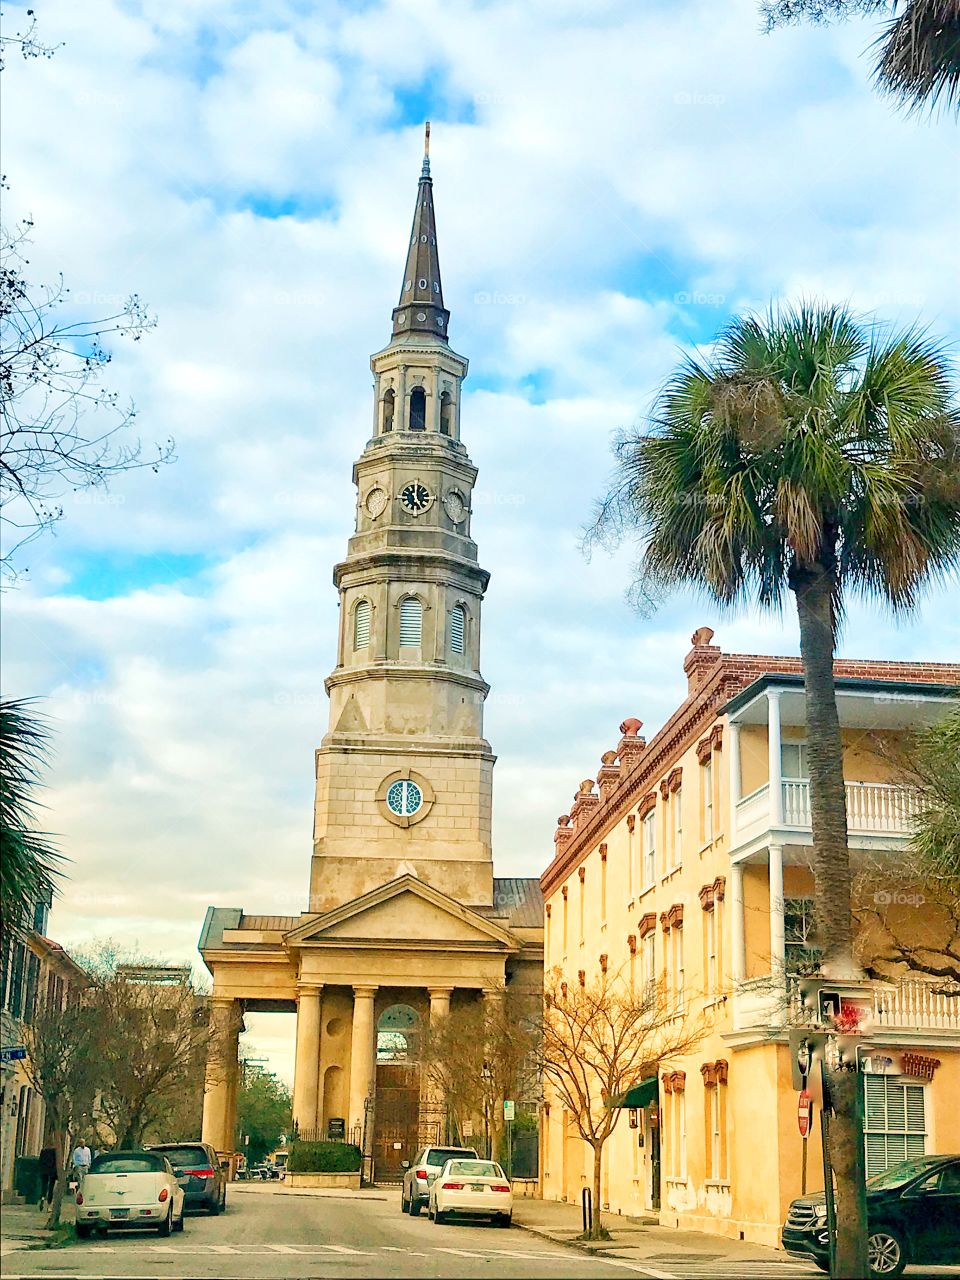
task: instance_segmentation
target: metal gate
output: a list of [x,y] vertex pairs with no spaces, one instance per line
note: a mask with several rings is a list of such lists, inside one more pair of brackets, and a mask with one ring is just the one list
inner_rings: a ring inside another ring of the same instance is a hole
[[376,1070],[376,1101],[373,1149],[374,1163],[374,1175],[377,1181],[399,1181],[403,1174],[402,1160],[412,1161],[417,1153],[420,1098],[420,1071],[417,1065],[379,1063]]

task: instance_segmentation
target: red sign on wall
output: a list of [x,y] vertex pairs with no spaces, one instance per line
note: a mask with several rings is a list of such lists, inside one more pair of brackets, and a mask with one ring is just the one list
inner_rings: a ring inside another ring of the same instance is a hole
[[799,1093],[798,1100],[798,1124],[800,1135],[805,1138],[809,1134],[812,1105],[812,1096],[807,1090],[803,1090]]

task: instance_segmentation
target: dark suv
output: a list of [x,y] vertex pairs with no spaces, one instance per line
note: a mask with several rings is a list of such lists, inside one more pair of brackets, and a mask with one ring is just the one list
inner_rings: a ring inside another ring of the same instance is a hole
[[185,1209],[198,1209],[215,1216],[226,1208],[226,1173],[221,1169],[219,1159],[213,1147],[207,1143],[162,1144],[151,1146],[151,1150],[163,1153],[173,1166],[179,1185],[183,1188],[185,1196]]
[[477,1158],[477,1152],[471,1148],[431,1146],[421,1149],[411,1166],[405,1161],[405,1171],[403,1179],[401,1197],[401,1211],[417,1217],[424,1206],[428,1204],[430,1186],[448,1160],[460,1158]]
[[[871,1277],[898,1277],[906,1265],[960,1263],[960,1156],[927,1156],[899,1163],[867,1181],[868,1257]],[[829,1250],[825,1198],[822,1192],[792,1201],[781,1235],[781,1243],[786,1251],[808,1255],[823,1271],[829,1270]]]

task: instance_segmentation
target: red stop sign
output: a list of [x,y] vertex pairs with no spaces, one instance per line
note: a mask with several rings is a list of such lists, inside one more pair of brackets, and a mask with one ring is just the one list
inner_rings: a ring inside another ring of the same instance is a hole
[[812,1104],[812,1096],[807,1090],[803,1090],[799,1093],[798,1100],[798,1124],[800,1135],[805,1138],[809,1134]]

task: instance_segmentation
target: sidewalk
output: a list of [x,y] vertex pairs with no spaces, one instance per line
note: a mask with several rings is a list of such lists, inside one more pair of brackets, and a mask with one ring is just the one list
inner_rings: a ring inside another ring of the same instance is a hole
[[[44,1244],[54,1238],[53,1234],[47,1231],[45,1225],[48,1215],[48,1209],[41,1210],[35,1205],[7,1205],[0,1210],[0,1255],[4,1256],[14,1251]],[[65,1197],[61,1212],[61,1223],[71,1227],[75,1221],[75,1206],[72,1196]]]
[[519,1199],[514,1202],[513,1224],[528,1232],[591,1253],[602,1253],[638,1263],[660,1263],[665,1269],[659,1273],[654,1265],[647,1268],[651,1276],[668,1275],[671,1255],[679,1264],[685,1258],[691,1261],[701,1261],[706,1254],[718,1262],[729,1262],[734,1273],[736,1264],[749,1261],[783,1261],[786,1255],[777,1250],[732,1240],[723,1236],[643,1224],[644,1220],[608,1213],[601,1214],[602,1225],[611,1233],[612,1241],[591,1243],[576,1240],[582,1229],[581,1206],[563,1202],[528,1199]]

